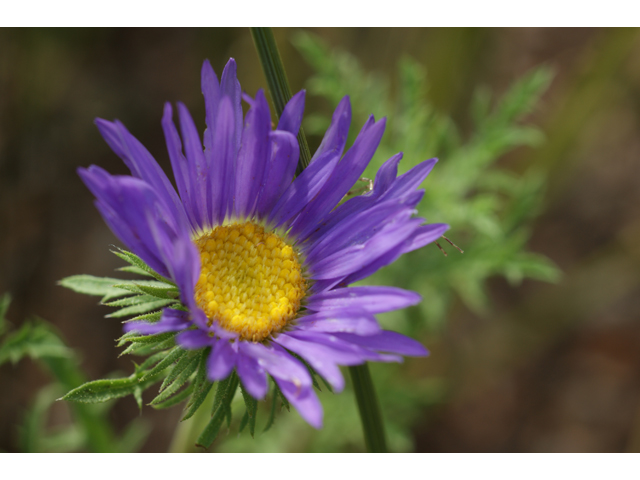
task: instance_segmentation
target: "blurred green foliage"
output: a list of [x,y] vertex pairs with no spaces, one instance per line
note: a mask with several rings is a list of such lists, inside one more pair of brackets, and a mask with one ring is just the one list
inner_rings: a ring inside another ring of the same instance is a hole
[[32,405],[27,409],[20,431],[20,447],[22,452],[63,452],[80,451],[103,452],[129,452],[136,451],[142,446],[149,432],[149,427],[141,418],[132,422],[121,436],[116,436],[109,423],[107,416],[113,403],[97,405],[72,404],[70,413],[73,421],[69,424],[50,427],[47,421],[55,402],[68,391],[77,387],[87,381],[78,366],[80,362],[75,351],[67,346],[57,331],[50,323],[38,318],[28,320],[18,329],[11,331],[5,316],[10,303],[10,296],[6,293],[0,300],[0,365],[8,361],[15,364],[24,358],[29,358],[44,366],[53,379],[52,383],[41,389]]

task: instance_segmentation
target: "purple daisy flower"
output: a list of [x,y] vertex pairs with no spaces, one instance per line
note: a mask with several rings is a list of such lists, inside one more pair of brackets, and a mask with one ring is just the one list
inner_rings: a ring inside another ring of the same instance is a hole
[[119,122],[95,121],[104,139],[129,168],[133,176],[113,176],[97,166],[79,169],[80,176],[96,198],[96,206],[115,235],[159,274],[175,282],[186,311],[166,308],[157,324],[137,320],[126,324],[124,329],[146,335],[177,331],[176,342],[185,349],[212,348],[206,364],[210,381],[223,380],[235,370],[246,391],[260,400],[268,391],[267,373],[275,380],[283,394],[307,422],[318,429],[322,425],[322,408],[312,388],[312,378],[301,357],[338,392],[345,384],[338,365],[355,365],[370,361],[401,361],[404,356],[424,356],[428,352],[416,341],[394,332],[381,330],[374,315],[419,303],[419,294],[388,286],[346,286],[363,279],[400,256],[438,239],[448,227],[444,224],[427,224],[413,214],[425,191],[416,190],[436,163],[436,159],[426,160],[399,177],[396,170],[402,154],[393,155],[378,171],[372,191],[340,203],[368,165],[383,135],[386,120],[367,119],[352,147],[343,155],[351,118],[349,98],[345,96],[333,114],[332,122],[308,167],[294,179],[299,153],[297,137],[304,109],[305,91],[298,92],[288,103],[274,131],[271,126],[271,114],[262,89],[254,97],[243,96],[250,106],[244,123],[235,60],[229,60],[219,82],[208,60],[202,67],[202,90],[205,98],[207,128],[202,141],[186,106],[178,104],[181,136],[172,121],[172,106],[166,103],[162,123],[178,192],[146,148]]

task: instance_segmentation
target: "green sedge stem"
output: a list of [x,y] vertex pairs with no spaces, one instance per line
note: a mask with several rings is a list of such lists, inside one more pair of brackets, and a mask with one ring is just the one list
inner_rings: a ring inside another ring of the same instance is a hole
[[[286,75],[271,27],[255,27],[250,29],[267,82],[271,96],[278,118],[281,116],[285,106],[292,96]],[[300,128],[297,136],[300,147],[300,155],[296,172],[297,176],[309,165],[311,157],[307,141],[302,128]]]
[[379,405],[367,363],[349,367],[349,369],[363,427],[366,446],[368,451],[372,453],[386,453],[387,449],[383,422]]

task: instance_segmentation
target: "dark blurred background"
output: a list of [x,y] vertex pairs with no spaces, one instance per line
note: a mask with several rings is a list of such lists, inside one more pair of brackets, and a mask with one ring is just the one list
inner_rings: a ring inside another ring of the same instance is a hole
[[[540,126],[548,139],[540,149],[520,148],[499,162],[515,172],[535,164],[549,175],[544,211],[534,225],[530,249],[548,256],[564,273],[558,285],[527,281],[513,288],[501,277],[490,280],[489,290],[493,305],[489,315],[477,316],[458,303],[450,314],[441,340],[431,346],[430,369],[454,380],[448,403],[429,409],[414,429],[416,451],[640,451],[640,108],[640,30],[634,29],[314,29],[328,44],[352,52],[367,70],[392,73],[400,55],[409,55],[426,66],[431,85],[428,97],[438,110],[453,117],[464,133],[473,89],[484,84],[499,94],[532,67],[548,64],[557,74],[530,121]],[[202,130],[204,114],[199,74],[203,58],[209,58],[218,73],[230,56],[238,60],[238,75],[244,90],[251,94],[266,86],[248,29],[0,29],[0,291],[14,296],[8,316],[15,326],[32,314],[50,320],[81,356],[83,371],[93,380],[114,371],[131,372],[131,359],[117,357],[114,341],[122,332],[118,320],[101,318],[109,311],[94,298],[80,295],[55,285],[60,278],[81,273],[110,277],[122,263],[107,251],[110,244],[119,244],[93,207],[91,196],[76,174],[77,167],[97,164],[113,173],[128,173],[121,161],[109,150],[93,124],[94,117],[119,118],[168,171],[168,163],[160,122],[164,101],[184,101]],[[16,452],[19,420],[49,377],[34,361],[0,366],[0,449]],[[153,429],[143,451],[167,450],[180,410],[156,411],[146,407],[144,415]],[[275,30],[292,89],[298,91],[312,72],[289,41],[294,30]],[[118,430],[140,414],[133,399],[119,400],[109,417]],[[310,97],[306,111],[332,111],[326,101]],[[52,424],[67,422],[66,406],[58,405],[49,420]]]

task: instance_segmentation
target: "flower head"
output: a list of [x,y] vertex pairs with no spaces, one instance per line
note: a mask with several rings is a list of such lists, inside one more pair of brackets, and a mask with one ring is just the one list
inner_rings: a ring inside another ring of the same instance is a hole
[[207,127],[202,140],[185,105],[178,103],[181,136],[173,123],[171,105],[166,103],[162,123],[178,192],[149,152],[117,121],[96,120],[100,133],[131,170],[132,176],[113,176],[95,165],[78,172],[96,198],[96,206],[113,232],[149,266],[178,286],[183,309],[166,308],[157,323],[127,322],[125,329],[147,335],[165,332],[179,332],[175,341],[185,349],[211,348],[206,367],[210,381],[223,380],[235,369],[246,391],[259,400],[268,392],[267,374],[273,377],[283,394],[313,427],[321,427],[323,410],[312,388],[312,378],[301,358],[339,392],[345,384],[338,365],[355,365],[370,361],[402,361],[400,355],[421,356],[428,353],[420,343],[394,332],[381,330],[374,314],[414,305],[421,300],[416,293],[388,286],[347,286],[366,277],[410,251],[438,239],[448,227],[444,224],[424,224],[424,220],[413,216],[424,191],[416,190],[437,161],[426,160],[399,177],[396,170],[402,154],[394,155],[379,169],[372,191],[340,203],[368,165],[383,135],[386,120],[367,119],[351,148],[343,154],[352,116],[348,96],[335,109],[331,124],[307,168],[294,179],[299,152],[296,136],[302,119],[305,93],[300,91],[288,103],[276,128],[272,130],[270,111],[262,89],[252,98],[244,96],[250,107],[244,121],[234,59],[229,60],[219,81],[207,60],[202,67],[202,89],[205,101]]

